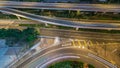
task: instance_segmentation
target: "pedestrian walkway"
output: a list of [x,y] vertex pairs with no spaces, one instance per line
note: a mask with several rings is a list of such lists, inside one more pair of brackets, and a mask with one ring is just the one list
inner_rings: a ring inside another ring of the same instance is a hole
[[1,39],[0,40],[0,68],[4,68],[9,64],[15,60],[16,60],[16,55],[14,50],[16,50],[16,53],[18,53],[21,47],[7,47],[5,44],[5,40]]

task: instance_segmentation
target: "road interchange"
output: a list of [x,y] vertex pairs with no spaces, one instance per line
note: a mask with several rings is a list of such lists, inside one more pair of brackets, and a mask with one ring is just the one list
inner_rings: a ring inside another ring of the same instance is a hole
[[47,17],[36,15],[30,13],[24,12],[18,10],[7,8],[2,7],[1,6],[0,11],[3,12],[11,14],[25,18],[40,22],[46,23],[47,24],[51,24],[55,25],[64,26],[76,28],[80,29],[79,28],[95,29],[111,30],[120,30],[120,28],[116,26],[107,24],[108,25],[102,24],[87,24],[75,23],[70,21],[59,19]]
[[[120,30],[120,28],[114,27],[109,25],[85,25],[85,24],[77,24],[73,22],[70,22],[70,21],[65,21],[65,20],[58,20],[58,19],[48,18],[48,17],[38,16],[38,15],[30,14],[30,13],[26,13],[26,12],[19,11],[14,9],[10,9],[10,7],[9,8],[7,6],[4,6],[4,7],[0,7],[0,11],[12,14],[17,16],[20,16],[20,17],[28,18],[28,19],[31,19],[36,21],[39,21],[40,22],[48,23],[48,24],[61,25],[61,26],[69,26],[69,27],[74,27],[74,28],[87,28],[87,29],[107,29],[107,30]],[[118,9],[117,11],[119,11]],[[7,8],[6,8],[7,7]],[[26,7],[25,7],[26,8]],[[118,8],[119,9],[119,8]],[[78,10],[78,9],[77,9]],[[115,12],[115,11],[114,11]],[[65,49],[66,50],[66,49]],[[70,49],[71,50],[71,49]],[[22,65],[21,66],[22,66]],[[19,68],[19,67],[18,67]]]

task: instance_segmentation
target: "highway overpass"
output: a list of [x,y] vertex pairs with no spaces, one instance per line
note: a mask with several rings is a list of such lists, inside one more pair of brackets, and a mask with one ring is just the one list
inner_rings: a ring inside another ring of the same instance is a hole
[[79,28],[95,29],[99,29],[112,30],[120,30],[120,28],[116,26],[107,24],[85,24],[77,23],[65,20],[58,19],[54,18],[46,17],[41,16],[32,14],[30,13],[24,12],[17,10],[3,7],[0,7],[0,11],[3,12],[11,14],[25,18],[26,18],[40,22],[46,23],[47,24],[51,24],[55,25],[64,26],[76,28],[78,29]]
[[103,12],[111,12],[120,13],[120,5],[108,4],[77,4],[63,3],[47,3],[33,2],[21,2],[7,1],[0,1],[0,5],[1,7],[12,8],[23,8],[28,9],[26,8],[35,9],[42,9],[57,10],[73,10],[78,11],[76,10],[81,11],[88,11]]

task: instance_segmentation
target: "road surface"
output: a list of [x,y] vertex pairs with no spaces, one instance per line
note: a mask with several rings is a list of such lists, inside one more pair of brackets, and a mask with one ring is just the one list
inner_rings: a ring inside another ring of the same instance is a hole
[[35,9],[43,9],[58,10],[73,10],[88,11],[103,12],[113,12],[120,13],[120,5],[106,4],[76,4],[62,3],[46,3],[32,2],[22,2],[8,1],[0,1],[0,5],[1,7],[14,8],[24,8],[28,9],[26,8]]
[[112,30],[120,30],[120,27],[112,25],[106,24],[108,25],[104,24],[86,24],[76,23],[69,21],[58,19],[54,18],[46,17],[41,16],[28,13],[20,11],[14,9],[6,8],[0,8],[0,11],[12,14],[18,16],[25,18],[26,18],[40,22],[51,24],[55,25],[64,26],[72,27],[77,28],[81,28],[94,29],[99,29]]
[[[47,64],[45,66],[44,64],[50,61],[56,59],[54,58],[66,57],[64,56],[69,56],[69,57],[64,59],[70,59],[70,55],[71,56],[76,56],[80,58],[77,58],[71,57],[71,59],[79,60],[78,59],[84,62],[92,64],[96,67],[99,68],[97,67],[102,68],[106,68],[110,66],[106,64],[103,63],[105,62],[100,62],[98,59],[94,58],[89,55],[91,52],[86,50],[87,49],[82,49],[75,47],[70,47],[72,46],[66,47],[64,47],[59,45],[57,46],[53,46],[44,50],[43,50],[37,54],[28,59],[27,60],[16,67],[16,65],[13,65],[15,66],[11,68],[22,68],[20,67],[25,68],[35,68],[36,67],[41,68],[42,65],[42,68],[46,68]],[[59,61],[58,59],[57,61]],[[112,66],[114,66],[113,64]],[[114,68],[116,68],[115,66]]]
[[70,30],[56,29],[44,28],[40,28],[41,35],[46,36],[51,36],[56,37],[67,38],[78,39],[91,40],[100,40],[106,42],[104,41],[109,42],[118,42],[116,41],[120,42],[120,35],[118,34],[110,34],[104,33],[92,32],[80,31]]

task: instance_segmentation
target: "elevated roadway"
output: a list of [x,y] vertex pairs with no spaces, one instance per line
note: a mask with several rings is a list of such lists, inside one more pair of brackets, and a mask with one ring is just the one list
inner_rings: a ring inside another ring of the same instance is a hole
[[36,15],[29,13],[24,12],[17,10],[3,7],[0,7],[0,11],[3,12],[11,14],[25,18],[26,18],[40,22],[47,23],[45,24],[50,24],[62,26],[66,26],[76,28],[81,28],[94,29],[99,29],[112,30],[120,30],[120,28],[116,26],[110,25],[106,24],[108,25],[104,24],[85,24],[75,23],[70,21],[64,20],[53,18],[45,17],[37,15]]
[[69,3],[71,4],[67,3],[47,3],[33,2],[22,2],[8,1],[0,1],[0,6],[10,8],[23,8],[28,9],[26,8],[33,9],[42,9],[57,10],[75,10],[84,11],[88,11],[103,12],[113,12],[120,13],[120,5],[108,4],[73,4]]

